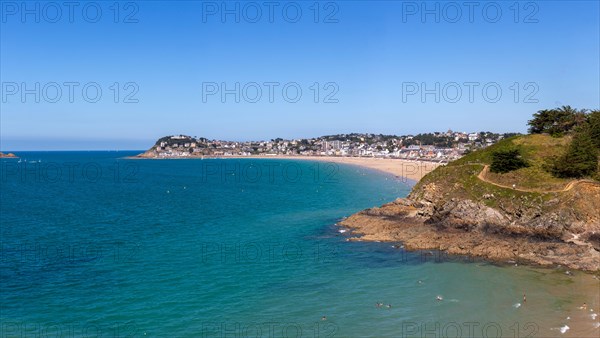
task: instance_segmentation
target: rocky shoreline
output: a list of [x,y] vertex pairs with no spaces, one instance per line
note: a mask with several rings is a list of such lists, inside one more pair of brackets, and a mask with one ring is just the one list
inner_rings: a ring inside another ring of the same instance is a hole
[[599,273],[600,267],[600,214],[594,212],[600,210],[600,185],[583,185],[537,206],[520,206],[492,208],[480,201],[464,198],[447,198],[452,195],[434,182],[425,185],[417,186],[409,196],[384,205],[359,212],[341,221],[340,225],[349,228],[357,236],[349,240],[402,242],[406,250],[438,250],[454,255],[462,255],[500,262],[513,262],[547,266],[563,266],[567,268]]

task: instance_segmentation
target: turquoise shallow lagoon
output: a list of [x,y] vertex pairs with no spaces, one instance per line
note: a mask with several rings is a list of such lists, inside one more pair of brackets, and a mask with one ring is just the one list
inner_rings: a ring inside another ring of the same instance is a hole
[[[354,166],[287,160],[130,160],[123,158],[138,152],[23,152],[21,160],[2,159],[1,178],[0,336],[127,337],[365,337],[500,337],[597,336],[600,318],[593,316],[600,308],[598,281],[591,275],[575,272],[571,277],[559,269],[540,269],[509,265],[503,266],[427,252],[406,252],[387,243],[350,242],[335,224],[344,216],[406,195],[411,189],[406,183],[388,175]],[[589,305],[587,310],[577,309],[584,301]],[[527,294],[527,302],[521,305],[523,292]]]

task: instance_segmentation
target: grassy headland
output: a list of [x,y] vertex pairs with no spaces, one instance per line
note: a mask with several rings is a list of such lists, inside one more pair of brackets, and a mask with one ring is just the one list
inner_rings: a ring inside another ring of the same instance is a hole
[[[546,265],[556,264],[589,271],[600,271],[600,188],[597,152],[594,172],[589,172],[589,154],[573,156],[568,164],[586,171],[587,176],[575,171],[575,177],[566,177],[555,169],[566,156],[579,150],[573,148],[574,139],[581,130],[552,135],[542,133],[511,137],[486,148],[468,154],[460,159],[438,168],[423,177],[406,199],[399,199],[382,207],[365,210],[346,219],[341,224],[351,228],[365,240],[403,241],[409,249],[442,249],[451,253],[472,255],[497,260],[520,260]],[[585,166],[578,166],[579,159],[588,162]]]

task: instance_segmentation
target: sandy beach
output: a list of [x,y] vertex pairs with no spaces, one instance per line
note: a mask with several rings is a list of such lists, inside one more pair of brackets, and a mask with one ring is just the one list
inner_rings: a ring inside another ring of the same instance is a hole
[[[381,171],[398,177],[402,177],[412,181],[417,182],[424,176],[441,165],[435,162],[399,159],[366,157],[348,157],[326,156],[292,156],[278,155],[276,156],[223,156],[213,157],[220,159],[268,159],[275,160],[279,159],[300,160],[328,162],[360,166],[366,168]],[[129,159],[200,159],[200,157],[159,157],[138,156],[134,157],[129,157]],[[214,158],[204,156],[204,159]]]
[[424,161],[416,161],[399,159],[364,157],[346,157],[324,156],[256,156],[255,158],[291,159],[296,160],[304,160],[330,162],[353,165],[359,166],[384,172],[400,177],[404,177],[410,180],[417,182],[428,173],[432,171],[441,164],[437,163]]

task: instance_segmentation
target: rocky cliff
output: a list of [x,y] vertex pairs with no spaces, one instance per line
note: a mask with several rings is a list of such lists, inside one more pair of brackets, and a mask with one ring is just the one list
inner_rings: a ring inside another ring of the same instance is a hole
[[[518,175],[512,174],[514,185],[507,187],[501,185],[502,177],[484,177],[480,174],[486,170],[485,156],[474,154],[467,158],[437,169],[428,175],[416,185],[410,195],[379,207],[364,210],[344,220],[341,225],[351,228],[358,236],[353,240],[402,241],[407,249],[437,249],[453,254],[474,256],[503,262],[526,262],[544,265],[561,265],[569,268],[590,271],[600,271],[600,183],[592,180],[562,181],[552,181],[552,189],[543,189],[537,179],[534,184],[526,178],[543,175],[535,165],[525,169]],[[475,159],[480,163],[469,162]]]

